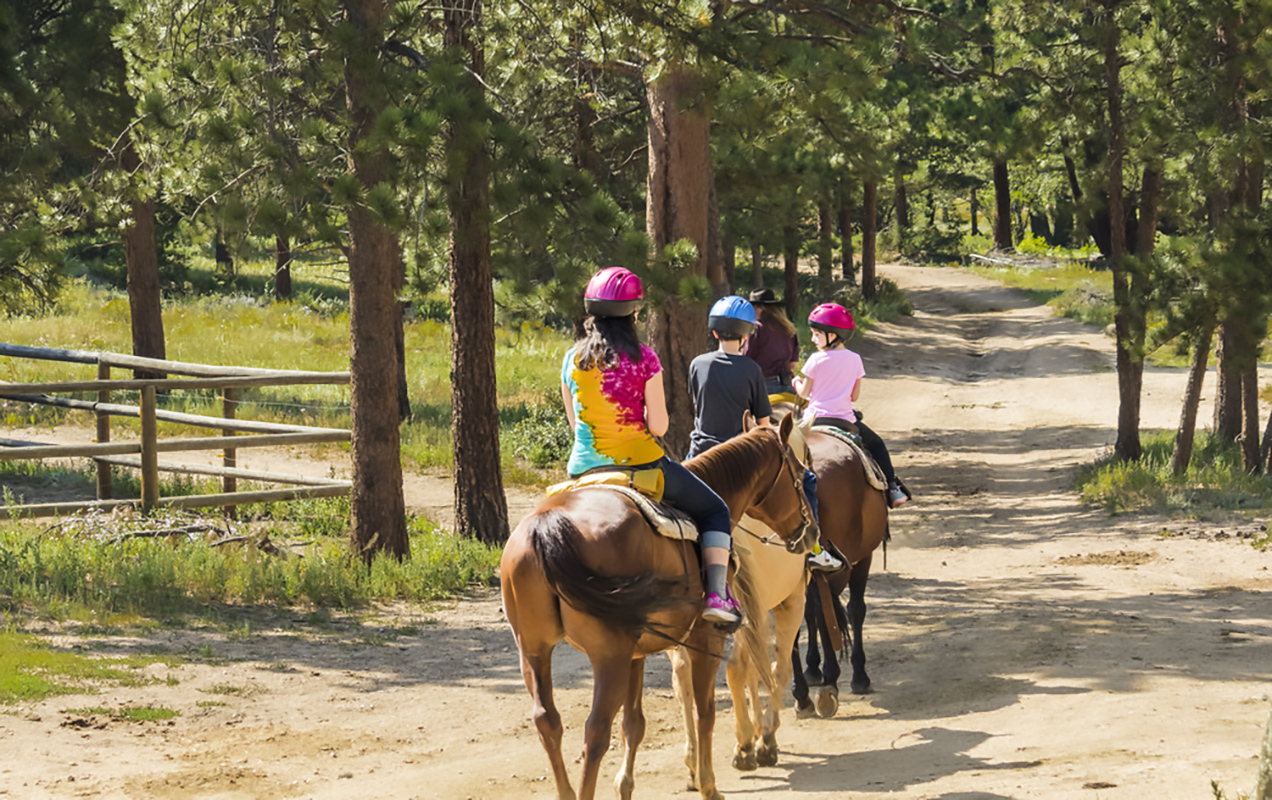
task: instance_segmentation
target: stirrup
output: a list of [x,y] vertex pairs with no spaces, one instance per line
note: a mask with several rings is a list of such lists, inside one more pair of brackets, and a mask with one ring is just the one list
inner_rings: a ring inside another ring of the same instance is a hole
[[845,565],[843,561],[830,552],[827,548],[823,546],[821,552],[809,555],[808,560],[809,567],[814,570],[826,572],[834,572],[842,569]]

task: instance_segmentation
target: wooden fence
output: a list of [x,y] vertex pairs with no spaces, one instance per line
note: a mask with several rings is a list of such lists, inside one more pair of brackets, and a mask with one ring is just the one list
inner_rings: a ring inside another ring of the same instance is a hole
[[[139,504],[143,512],[158,507],[224,506],[228,511],[241,504],[348,495],[351,482],[237,468],[237,451],[241,448],[351,441],[348,430],[237,419],[237,390],[249,387],[349,383],[349,372],[311,372],[218,366],[152,359],[111,353],[42,348],[0,343],[0,356],[97,365],[94,380],[20,384],[0,382],[0,399],[94,412],[96,419],[96,442],[82,445],[54,445],[0,438],[0,460],[90,457],[96,462],[97,501],[16,505],[4,510],[18,516],[46,516]],[[157,390],[222,389],[222,417],[206,416],[157,409]],[[159,497],[159,472],[220,476],[223,492],[215,494]],[[141,470],[141,498],[116,500],[111,497],[111,474],[114,466]],[[221,466],[160,462],[159,453],[221,449],[224,458]],[[158,439],[156,422],[161,421],[220,430],[220,437]],[[109,421],[112,416],[140,418],[140,438],[136,441],[112,443]],[[185,378],[111,379],[111,368],[138,370],[154,374],[194,376]],[[290,488],[238,492],[238,479],[284,484]],[[140,390],[140,403],[136,406],[111,403],[112,391]],[[54,397],[48,393],[97,392],[97,401]]]

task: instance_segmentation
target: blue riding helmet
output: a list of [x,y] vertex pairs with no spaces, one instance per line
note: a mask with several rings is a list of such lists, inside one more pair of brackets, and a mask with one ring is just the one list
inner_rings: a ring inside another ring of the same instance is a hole
[[744,337],[753,332],[757,324],[757,317],[753,306],[747,299],[734,295],[721,298],[710,309],[709,329],[727,335]]

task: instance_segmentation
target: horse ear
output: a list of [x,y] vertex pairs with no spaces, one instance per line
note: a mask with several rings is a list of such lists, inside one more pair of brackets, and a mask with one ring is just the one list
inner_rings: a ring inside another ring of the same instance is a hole
[[793,419],[791,415],[786,415],[782,420],[779,427],[779,434],[782,441],[785,445],[788,441],[793,428]]
[[743,433],[750,432],[757,424],[753,415],[749,409],[745,409],[743,416]]

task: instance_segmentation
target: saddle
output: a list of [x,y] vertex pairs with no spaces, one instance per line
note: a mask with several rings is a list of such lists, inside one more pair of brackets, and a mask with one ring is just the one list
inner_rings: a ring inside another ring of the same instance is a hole
[[883,472],[873,457],[863,445],[861,437],[854,424],[842,419],[826,417],[821,417],[814,421],[812,429],[838,438],[854,450],[862,462],[866,479],[873,488],[882,491],[887,491],[887,484]]
[[691,517],[682,511],[661,502],[663,491],[663,472],[656,469],[641,470],[606,470],[587,473],[576,479],[548,486],[546,494],[550,496],[582,488],[600,488],[619,492],[633,501],[651,527],[662,536],[681,541],[698,542],[699,532]]

